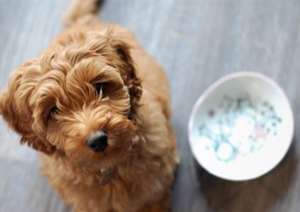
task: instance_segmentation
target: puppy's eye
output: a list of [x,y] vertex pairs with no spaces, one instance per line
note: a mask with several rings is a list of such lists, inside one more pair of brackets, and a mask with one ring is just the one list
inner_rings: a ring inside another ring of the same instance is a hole
[[111,92],[111,87],[109,83],[103,82],[105,83],[97,83],[93,84],[93,86],[96,92],[96,95],[102,99],[107,97],[109,92]]
[[48,119],[51,118],[59,112],[57,107],[55,106],[51,108],[48,115]]
[[97,94],[98,95],[100,95],[102,91],[103,85],[102,83],[95,83],[97,84],[93,84],[94,87]]

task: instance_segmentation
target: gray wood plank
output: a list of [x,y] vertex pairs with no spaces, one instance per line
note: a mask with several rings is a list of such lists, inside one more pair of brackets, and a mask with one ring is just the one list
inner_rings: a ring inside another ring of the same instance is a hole
[[[162,64],[168,75],[172,93],[173,115],[172,121],[177,135],[181,158],[173,187],[172,212],[208,211],[250,212],[280,211],[299,212],[300,181],[299,156],[300,156],[299,131],[295,129],[295,135],[292,147],[285,159],[270,173],[256,180],[237,183],[221,180],[204,171],[193,159],[187,139],[187,126],[189,115],[193,105],[202,92],[213,82],[226,74],[242,71],[253,71],[265,74],[281,84],[291,102],[295,115],[296,129],[299,127],[300,115],[298,87],[300,82],[300,24],[300,1],[268,0],[261,1],[253,0],[226,0],[163,0],[142,1],[136,0],[111,0],[105,2],[100,13],[101,20],[118,23],[132,30],[149,53]],[[63,27],[60,22],[61,14],[69,3],[69,0],[0,0],[0,86],[5,88],[8,75],[22,62],[37,55]],[[18,144],[18,136],[8,130],[2,120],[0,126],[0,211],[41,211],[70,211],[59,198],[57,194],[49,188],[47,181],[37,170],[38,156],[36,152]]]

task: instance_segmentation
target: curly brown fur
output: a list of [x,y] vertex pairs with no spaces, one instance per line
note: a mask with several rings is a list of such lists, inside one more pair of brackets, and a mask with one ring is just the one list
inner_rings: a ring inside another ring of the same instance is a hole
[[[21,143],[25,143],[43,153],[41,165],[42,171],[49,180],[51,185],[69,205],[73,207],[75,211],[97,211],[109,212],[168,211],[170,189],[177,160],[176,139],[169,123],[170,113],[169,89],[166,77],[160,66],[143,50],[134,37],[128,30],[116,25],[89,24],[82,25],[76,24],[58,36],[53,42],[41,55],[38,59],[28,60],[12,73],[7,90],[2,93],[0,104],[0,112],[11,128],[21,135]],[[95,152],[87,147],[86,140],[95,132],[101,130],[108,134],[108,147],[103,151]],[[95,83],[101,83],[101,91],[95,91]]]

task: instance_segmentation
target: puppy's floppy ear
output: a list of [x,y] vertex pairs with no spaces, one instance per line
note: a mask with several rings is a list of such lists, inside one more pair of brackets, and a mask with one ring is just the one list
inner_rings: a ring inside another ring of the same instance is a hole
[[8,89],[1,94],[0,99],[0,113],[11,128],[19,134],[21,135],[21,144],[26,143],[30,146],[39,151],[49,154],[54,153],[55,147],[48,142],[42,140],[36,135],[32,129],[33,118],[32,117],[32,112],[29,106],[29,98],[34,90],[37,79],[40,74],[40,66],[36,60],[30,60],[22,65],[16,70],[11,74],[8,84]]
[[138,106],[138,103],[142,95],[142,89],[141,82],[137,75],[137,72],[136,67],[132,58],[130,54],[130,50],[131,46],[128,44],[122,41],[117,39],[113,39],[111,42],[112,47],[114,48],[116,52],[124,63],[124,67],[120,69],[124,81],[129,90],[131,105],[132,107],[131,112],[135,112],[135,107]]

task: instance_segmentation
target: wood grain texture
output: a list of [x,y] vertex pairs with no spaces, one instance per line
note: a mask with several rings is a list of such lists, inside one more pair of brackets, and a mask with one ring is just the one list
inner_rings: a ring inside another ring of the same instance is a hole
[[[300,166],[299,162],[300,150],[298,124],[300,120],[299,94],[300,72],[300,1],[266,0],[261,1],[251,0],[163,0],[108,0],[103,6],[100,16],[102,20],[121,24],[132,30],[145,48],[164,68],[168,75],[172,92],[173,114],[172,123],[176,131],[181,157],[181,163],[177,171],[173,189],[172,212],[206,212],[215,211],[238,212],[300,212]],[[227,74],[240,71],[253,71],[265,74],[281,84],[291,102],[295,117],[296,129],[292,147],[282,162],[272,171],[259,179],[245,182],[230,182],[219,179],[209,174],[196,163],[191,153],[187,138],[187,126],[189,115],[193,105],[201,93],[216,80]],[[5,87],[9,74],[22,62],[37,55],[63,27],[60,22],[60,16],[70,2],[66,0],[0,0],[0,86]],[[19,145],[18,138],[1,120],[0,125],[0,212],[64,212],[71,211],[49,187],[47,181],[38,171],[38,154],[27,147]]]

